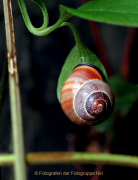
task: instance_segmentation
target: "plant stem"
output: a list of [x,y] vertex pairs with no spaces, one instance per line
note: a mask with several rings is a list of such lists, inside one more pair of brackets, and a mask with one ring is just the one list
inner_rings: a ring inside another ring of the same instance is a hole
[[73,32],[75,38],[76,44],[79,48],[79,46],[84,46],[84,45],[80,36],[75,26],[72,24],[68,22],[65,22],[61,24],[60,27],[65,26],[66,26],[70,27]]
[[35,28],[32,24],[28,15],[27,10],[25,6],[24,0],[18,0],[18,2],[21,12],[23,16],[23,18],[29,30],[29,31],[33,32],[31,31],[40,31],[47,28],[48,24],[48,15],[47,10],[43,2],[43,1],[36,2],[36,4],[42,8],[43,15],[44,19],[44,23],[43,23],[42,27],[38,28]]
[[[123,155],[106,153],[101,153],[75,152],[55,152],[49,153],[45,152],[47,153],[30,153],[26,154],[26,161],[28,165],[36,165],[41,164],[39,165],[46,164],[75,164],[73,163],[80,164],[96,164],[115,165],[129,167],[138,168],[138,157],[136,156]],[[0,155],[0,166],[5,165],[11,165],[13,164],[15,160],[15,156],[13,154],[9,154],[7,155]]]
[[58,153],[54,152],[52,153],[31,153],[26,156],[26,160],[28,164],[67,164],[72,164],[76,163],[83,164],[101,164],[116,165],[132,167],[138,168],[138,157],[135,156],[119,155],[105,153],[105,154],[94,153],[68,152]]
[[4,9],[5,23],[6,34],[7,48],[8,66],[9,76],[10,96],[11,117],[12,125],[12,130],[13,148],[15,156],[14,168],[15,178],[17,180],[26,180],[26,171],[25,156],[24,147],[23,132],[22,121],[21,104],[20,95],[19,82],[18,75],[17,62],[16,53],[15,40],[14,31],[13,20],[12,11],[11,0],[3,0]]
[[47,10],[43,2],[41,1],[37,2],[37,3],[42,10],[44,18],[44,22],[42,26],[39,28],[35,28],[32,24],[29,17],[27,10],[25,6],[24,0],[18,0],[18,2],[23,18],[26,25],[29,31],[33,34],[39,36],[44,36],[49,34],[56,29],[60,27],[60,25],[68,19],[73,16],[73,15],[68,12],[61,6],[60,7],[60,17],[59,19],[54,25],[47,27],[48,23],[48,15]]

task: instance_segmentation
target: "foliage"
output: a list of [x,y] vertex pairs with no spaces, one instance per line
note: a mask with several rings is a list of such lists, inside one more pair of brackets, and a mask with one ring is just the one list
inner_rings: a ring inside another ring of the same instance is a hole
[[93,0],[85,4],[77,9],[70,8],[63,6],[62,7],[73,15],[83,18],[100,22],[126,26],[137,27],[138,25],[138,1],[136,0],[113,0]]
[[138,92],[136,87],[137,86],[133,84],[125,81],[123,79],[121,76],[112,76],[109,80],[110,87],[111,87],[115,95],[115,105],[114,110],[110,117],[104,122],[103,123],[96,126],[95,128],[99,130],[100,131],[106,131],[112,128],[116,112],[118,112],[120,119],[125,118],[133,106],[134,104],[138,99]]

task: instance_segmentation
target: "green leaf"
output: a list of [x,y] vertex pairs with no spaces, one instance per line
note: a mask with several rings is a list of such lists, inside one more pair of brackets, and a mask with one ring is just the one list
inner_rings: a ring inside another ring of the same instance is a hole
[[107,120],[106,120],[102,123],[99,124],[93,127],[96,129],[100,132],[104,132],[108,130],[112,127],[113,127],[114,114],[114,110],[112,113]]
[[102,70],[103,73],[107,80],[107,76],[106,71],[104,67],[101,62],[93,52],[89,50],[86,46],[82,45],[78,47],[77,44],[71,51],[66,60],[62,68],[58,81],[57,92],[57,96],[60,103],[60,95],[61,91],[66,79],[67,79],[67,78],[72,72],[75,66],[81,63],[89,63],[93,64],[98,67],[98,68]]
[[59,6],[60,12],[60,20],[61,22],[65,22],[67,20],[71,17],[73,16],[70,12],[66,11],[61,5]]
[[78,17],[91,20],[100,22],[126,26],[138,27],[138,1],[136,0],[93,0],[87,3],[86,3],[77,9],[69,8],[70,7],[61,6],[64,8],[69,12]]
[[138,94],[136,85],[128,82],[126,82],[122,79],[123,78],[119,76],[115,76],[111,78],[110,78],[109,82],[111,87],[113,90],[115,94],[116,99],[115,108],[115,109],[119,110],[120,114],[121,119],[122,118],[126,117],[128,113],[133,106],[136,101],[137,99],[138,101]]

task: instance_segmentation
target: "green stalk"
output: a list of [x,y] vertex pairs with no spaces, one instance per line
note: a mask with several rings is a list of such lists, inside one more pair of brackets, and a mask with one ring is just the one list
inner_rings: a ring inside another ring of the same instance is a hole
[[73,16],[73,15],[69,13],[61,6],[60,7],[60,17],[59,19],[54,25],[47,27],[48,23],[48,15],[47,10],[43,2],[43,1],[39,0],[41,1],[36,1],[36,2],[42,10],[44,18],[44,22],[42,26],[39,28],[35,28],[32,24],[29,17],[27,10],[25,6],[24,0],[18,0],[18,2],[23,18],[26,25],[29,31],[33,34],[39,36],[44,36],[49,34],[56,29],[60,27],[60,25],[68,19]]
[[116,165],[130,167],[138,168],[138,157],[136,156],[120,155],[105,153],[99,154],[101,153],[95,153],[77,152],[62,152],[60,153],[55,152],[51,153],[30,153],[26,156],[26,160],[28,164],[34,164],[32,165],[39,164],[77,164],[101,164],[112,165]]
[[15,40],[14,31],[13,20],[12,11],[11,0],[3,0],[4,9],[5,23],[6,35],[7,47],[8,67],[9,74],[10,98],[11,117],[12,125],[12,130],[13,148],[15,156],[14,170],[15,178],[17,180],[26,180],[26,171],[25,156],[24,147],[23,132],[22,121],[21,104],[20,95],[19,82],[18,75],[17,62],[16,53]]
[[60,27],[65,26],[66,26],[70,27],[74,35],[76,44],[78,47],[80,46],[84,47],[84,45],[80,36],[75,26],[72,24],[68,22],[65,22],[61,24]]
[[[28,165],[36,165],[41,164],[39,165],[48,164],[93,164],[98,165],[96,164],[115,165],[129,167],[138,168],[138,158],[137,156],[125,155],[116,154],[104,153],[97,153],[79,152],[54,152],[50,153],[46,152],[47,153],[30,153],[26,154],[26,161]],[[12,165],[13,164],[15,160],[15,156],[13,154],[10,154],[6,155],[0,155],[0,166]]]
[[44,19],[44,21],[43,25],[39,28],[35,28],[32,24],[29,17],[24,1],[25,0],[18,0],[18,2],[21,12],[23,16],[23,18],[26,24],[29,31],[32,32],[34,31],[35,32],[39,31],[38,32],[47,28],[48,24],[48,15],[47,10],[43,2],[43,1],[40,0],[39,2],[36,1],[35,3],[42,8],[43,15]]

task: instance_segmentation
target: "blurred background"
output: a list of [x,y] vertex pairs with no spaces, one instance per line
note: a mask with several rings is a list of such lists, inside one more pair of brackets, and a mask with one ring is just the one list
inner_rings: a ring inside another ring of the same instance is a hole
[[[94,127],[81,127],[71,122],[64,114],[58,101],[56,94],[57,81],[63,64],[71,49],[74,47],[75,43],[73,34],[69,27],[63,27],[56,30],[47,36],[39,37],[32,35],[27,29],[25,25],[18,5],[17,0],[12,0],[15,31],[17,50],[17,56],[19,73],[22,107],[24,128],[25,144],[25,148],[26,152],[80,151],[91,152],[109,152],[119,154],[123,154],[138,155],[137,139],[138,133],[137,129],[138,121],[137,110],[138,102],[134,103],[130,110],[124,118],[120,118],[119,114],[115,113],[113,133],[108,132],[107,129],[100,131]],[[136,169],[123,167],[113,166],[76,165],[39,165],[35,166],[28,166],[28,179],[32,180],[39,179],[39,180],[48,179],[54,180],[59,179],[73,179],[82,180],[86,179],[97,180],[123,178],[138,179],[138,173]],[[112,75],[119,75],[122,63],[125,42],[130,29],[130,28],[105,24],[101,23],[97,23],[100,31],[106,54],[109,60],[109,63],[111,67]],[[6,92],[0,124],[0,153],[12,152],[11,131],[11,124],[9,100],[9,93],[8,82],[7,85]],[[69,21],[76,26],[84,42],[90,50],[92,50],[98,57],[100,56],[88,21],[77,17],[72,17]],[[53,25],[59,18],[59,3],[73,8],[77,8],[82,5],[82,0],[44,0],[49,14],[49,25]],[[33,171],[36,171],[43,171],[52,172],[56,171],[60,172],[69,171],[82,171],[91,172],[98,170],[103,172],[104,176],[94,176],[90,177],[80,176],[35,176]],[[138,44],[138,33],[136,32],[130,55],[131,56],[130,71],[127,82],[136,84],[137,86],[138,82],[137,76],[138,58],[137,48]],[[0,72],[2,72],[5,56],[6,58],[6,45],[3,9],[3,4],[1,0],[0,5]],[[43,17],[41,11],[37,5],[31,1],[25,1],[33,26],[40,27],[43,22]],[[1,176],[3,180],[12,179],[12,169],[8,167],[1,167]],[[111,134],[115,135],[111,138]]]

